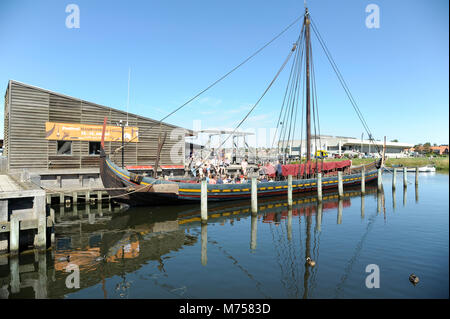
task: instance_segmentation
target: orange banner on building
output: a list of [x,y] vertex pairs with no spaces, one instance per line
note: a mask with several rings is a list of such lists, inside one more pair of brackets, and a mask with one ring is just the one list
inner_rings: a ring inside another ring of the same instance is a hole
[[[94,125],[71,123],[62,123],[46,122],[46,139],[51,140],[69,140],[92,141],[101,141],[103,125]],[[118,126],[106,126],[105,141],[109,141],[122,142],[122,128]],[[124,141],[138,142],[138,127],[124,127]]]

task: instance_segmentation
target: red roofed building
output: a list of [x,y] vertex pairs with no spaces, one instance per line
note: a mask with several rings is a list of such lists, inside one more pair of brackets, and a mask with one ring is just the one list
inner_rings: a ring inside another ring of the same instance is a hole
[[449,154],[449,145],[442,145],[438,146],[431,146],[430,149],[433,152],[440,155],[447,154]]

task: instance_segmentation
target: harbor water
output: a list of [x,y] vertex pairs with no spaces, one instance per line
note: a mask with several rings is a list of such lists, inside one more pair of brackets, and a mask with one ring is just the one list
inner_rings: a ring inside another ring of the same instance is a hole
[[[56,219],[54,248],[41,255],[31,250],[13,258],[0,255],[0,298],[348,298],[449,298],[449,175],[440,173],[421,173],[418,188],[414,183],[414,173],[408,174],[408,187],[404,190],[402,178],[397,178],[396,189],[392,189],[392,174],[383,173],[383,192],[377,192],[376,184],[366,185],[366,196],[361,196],[358,188],[346,189],[342,200],[334,193],[324,193],[323,203],[319,206],[314,194],[294,196],[292,210],[288,209],[286,197],[259,199],[257,216],[251,214],[250,200],[217,204],[208,203],[209,219],[206,225],[200,222],[200,203],[182,206],[127,208],[106,203],[87,206],[54,206]],[[413,273],[421,279],[415,286],[408,278]],[[308,256],[315,262],[315,267],[305,263]]]

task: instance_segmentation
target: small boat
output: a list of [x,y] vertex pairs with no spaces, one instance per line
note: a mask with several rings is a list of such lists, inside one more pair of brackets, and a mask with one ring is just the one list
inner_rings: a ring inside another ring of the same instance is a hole
[[[427,165],[425,166],[419,167],[419,172],[435,172],[436,170],[436,169],[434,165]],[[401,172],[403,172],[403,168],[405,168],[401,165],[392,165],[392,168],[385,167],[385,170],[392,170],[393,167],[399,169],[396,171]],[[408,172],[416,172],[416,167],[407,167],[406,170]]]
[[[276,196],[287,195],[288,189],[287,176],[292,176],[293,193],[317,192],[318,173],[322,173],[322,186],[324,190],[338,188],[337,172],[342,172],[342,179],[344,187],[361,184],[362,176],[364,171],[366,183],[377,181],[377,170],[383,166],[384,160],[384,155],[370,163],[352,168],[350,160],[334,162],[329,162],[313,157],[311,132],[320,136],[320,127],[318,120],[317,98],[315,87],[314,70],[310,37],[313,30],[321,44],[323,40],[320,36],[307,8],[305,8],[301,30],[297,40],[288,52],[286,59],[272,81],[258,101],[244,118],[241,123],[245,120],[270,88],[292,57],[291,70],[277,125],[279,131],[278,152],[283,171],[281,180],[257,183],[258,198]],[[107,119],[105,119],[102,135],[100,154],[100,173],[103,184],[113,199],[133,206],[152,205],[167,205],[197,202],[201,201],[201,182],[188,178],[163,180],[134,173],[115,164],[106,154],[104,148],[104,139]],[[251,198],[251,183],[238,184],[207,184],[207,201],[226,201],[246,199]],[[305,117],[301,119],[300,123],[306,123],[306,156],[300,159],[300,165],[290,161],[289,144],[294,138],[295,128],[298,123],[296,115],[304,105]],[[339,72],[333,61],[329,60],[356,111],[357,106]],[[368,134],[372,136],[359,110],[358,116],[362,122]],[[326,46],[322,45],[324,52],[329,56]],[[157,156],[155,167],[158,167],[159,160]],[[301,96],[305,100],[299,102]],[[288,136],[287,142],[283,137]]]

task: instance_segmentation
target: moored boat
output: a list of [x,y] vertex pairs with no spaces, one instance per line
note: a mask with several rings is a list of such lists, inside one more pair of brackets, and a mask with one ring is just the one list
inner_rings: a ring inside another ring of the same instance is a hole
[[[278,181],[261,182],[257,183],[258,198],[263,197],[286,195],[288,191],[288,182],[285,178],[289,175],[293,176],[292,186],[294,194],[304,192],[313,192],[317,190],[317,183],[318,173],[322,173],[322,189],[338,189],[338,171],[343,173],[343,186],[360,185],[364,171],[366,183],[378,180],[377,169],[383,166],[384,156],[372,163],[356,167],[351,167],[351,161],[326,162],[322,159],[313,158],[311,133],[312,129],[320,135],[314,69],[311,56],[310,29],[315,32],[351,102],[369,136],[372,135],[344,81],[334,62],[323,44],[323,40],[318,33],[310,17],[309,11],[306,7],[303,22],[299,37],[292,47],[286,59],[272,81],[262,95],[236,128],[230,136],[235,132],[255,108],[275,81],[292,56],[293,58],[290,75],[277,124],[279,130],[278,153],[279,158],[282,163],[283,176],[278,175]],[[201,182],[190,179],[166,180],[140,175],[119,167],[107,156],[104,150],[104,139],[106,124],[105,118],[101,144],[100,167],[101,178],[106,189],[114,199],[134,206],[143,205],[156,205],[190,203],[201,200]],[[251,183],[237,184],[207,184],[207,201],[225,201],[246,199],[251,197]],[[294,138],[300,96],[304,96],[305,118],[306,130],[306,157],[299,157],[299,165],[290,161],[291,155],[288,151],[290,140]],[[177,111],[194,99],[192,99],[175,110]],[[281,140],[281,136],[288,136],[288,140]],[[157,169],[159,160],[157,155],[155,167]],[[218,149],[228,140],[221,143]],[[250,59],[246,59],[239,67]],[[197,96],[209,89],[212,85]],[[213,84],[217,83],[226,75]]]
[[[201,190],[201,184],[195,181],[182,179],[175,181],[161,180],[133,173],[114,164],[106,154],[103,147],[104,143],[102,138],[100,161],[100,172],[103,183],[112,197],[117,201],[126,203],[133,206],[162,205],[169,205],[187,203],[200,200]],[[251,198],[251,183],[241,184],[208,184],[207,188],[208,196],[208,201],[223,201],[247,199]],[[343,175],[343,186],[360,185],[363,167],[365,171],[365,182],[368,183],[377,180],[377,170],[382,162],[378,161],[350,169],[349,173]],[[285,181],[257,182],[258,198],[286,195],[289,182]],[[304,193],[317,191],[317,178],[297,179],[292,180],[293,193]],[[338,189],[338,180],[336,173],[346,167],[334,169],[322,178],[322,189]]]
[[[435,172],[436,170],[435,166],[433,165],[425,165],[427,166],[418,167],[418,171],[421,172]],[[403,172],[404,167],[401,165],[397,165],[395,166],[389,167],[385,167],[385,170],[390,170],[390,172],[393,168],[397,168],[398,173],[399,172]],[[409,172],[416,172],[416,167],[406,167],[406,171]]]

